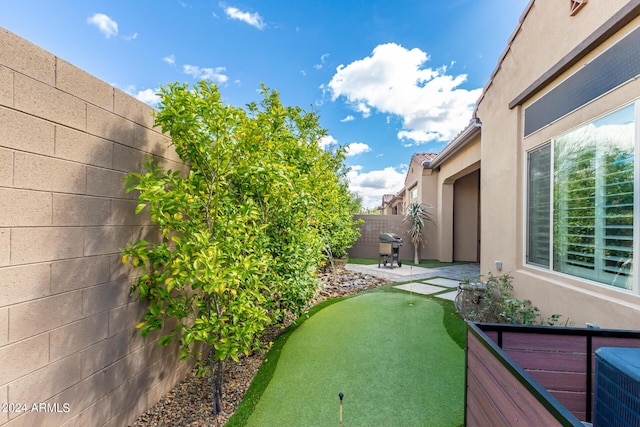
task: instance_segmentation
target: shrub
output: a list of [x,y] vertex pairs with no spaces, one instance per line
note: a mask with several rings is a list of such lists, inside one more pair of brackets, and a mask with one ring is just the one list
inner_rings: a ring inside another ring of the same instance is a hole
[[[548,318],[543,318],[538,307],[534,306],[530,300],[521,300],[513,297],[513,278],[510,274],[494,275],[489,272],[483,287],[468,287],[460,298],[464,301],[457,301],[457,306],[461,315],[467,320],[479,322],[527,325],[543,325],[552,326],[557,324],[561,316],[555,313]],[[465,280],[466,284],[470,284],[471,280]]]
[[123,263],[129,263],[142,271],[132,290],[150,303],[138,326],[143,337],[153,330],[162,329],[166,319],[171,319],[172,329],[167,328],[158,343],[166,345],[175,340],[179,343],[181,359],[195,357],[202,374],[211,373],[214,414],[221,410],[224,361],[233,360],[258,349],[260,336],[266,328],[292,315],[297,316],[311,299],[317,286],[316,271],[327,251],[340,251],[355,241],[357,229],[352,217],[352,197],[345,184],[344,150],[326,152],[317,143],[325,133],[315,113],[282,105],[277,92],[263,88],[261,104],[251,103],[244,109],[224,104],[214,83],[204,81],[193,87],[173,84],[160,90],[161,102],[155,124],[169,133],[176,151],[189,170],[167,171],[151,159],[144,164],[145,172],[128,174],[125,184],[128,192],[138,191],[137,213],[145,211],[163,234],[152,241],[138,240],[123,247]]

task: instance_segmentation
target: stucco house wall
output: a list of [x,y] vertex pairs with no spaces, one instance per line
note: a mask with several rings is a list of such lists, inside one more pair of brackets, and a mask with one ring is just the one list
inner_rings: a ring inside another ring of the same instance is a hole
[[425,238],[428,243],[419,249],[419,255],[420,259],[436,259],[438,255],[437,223],[436,219],[437,193],[437,178],[432,169],[423,167],[423,161],[433,158],[437,154],[433,153],[414,153],[411,158],[405,179],[404,186],[402,191],[404,208],[403,213],[405,213],[411,203],[415,202],[432,207],[429,209],[433,222],[427,224],[425,231]]
[[[433,207],[429,211],[433,221],[427,224],[425,234],[427,244],[422,246],[419,251],[419,259],[437,259],[439,254],[438,246],[439,242],[438,236],[436,212],[438,200],[437,175],[432,169],[424,167],[422,162],[435,157],[436,153],[416,153],[411,157],[405,178],[404,187],[380,208],[381,216],[396,215],[403,217],[409,205],[414,202]],[[373,247],[370,241],[366,246],[362,237],[350,252],[353,256],[362,256],[353,254],[373,253]],[[410,256],[404,256],[404,250],[401,254],[403,259],[413,259],[413,251]],[[406,233],[403,237],[408,244]],[[389,225],[395,220],[389,219]]]
[[[426,233],[427,243],[420,251],[420,259],[434,259],[444,262],[460,261],[479,262],[480,218],[479,214],[480,192],[480,129],[474,122],[457,137],[440,153],[417,153],[412,156],[407,172],[403,189],[395,198],[403,197],[403,202],[406,207],[413,201],[431,206],[430,213],[433,221],[427,225]],[[381,211],[384,217],[390,209],[384,207]],[[393,206],[394,200],[387,205]],[[415,197],[411,198],[412,192]]]
[[480,170],[478,169],[460,178],[454,183],[453,220],[453,260],[460,261],[479,262],[480,256],[479,250],[480,234],[480,224],[479,211],[480,195],[479,191],[480,181]]
[[[579,125],[590,121],[640,97],[640,83],[635,79],[622,85],[528,136],[524,137],[524,110],[543,95],[580,69],[618,40],[640,24],[637,7],[639,2],[618,0],[589,2],[574,17],[569,14],[570,1],[536,0],[530,3],[521,20],[521,24],[514,34],[477,107],[477,115],[482,123],[481,155],[482,159],[481,206],[482,227],[481,260],[481,272],[512,273],[517,297],[530,299],[543,310],[543,314],[560,313],[576,326],[584,326],[586,322],[596,323],[602,327],[633,329],[640,328],[640,297],[636,293],[528,265],[525,258],[526,230],[526,163],[527,151]],[[593,40],[624,10],[633,12],[626,13],[627,24],[613,31],[612,35],[598,39],[596,47],[574,65],[545,83],[526,101],[513,103],[520,95],[537,81],[567,61],[568,55],[585,47],[585,40]],[[502,261],[502,271],[497,270],[495,261]]]
[[459,261],[478,261],[479,223],[479,186],[480,176],[478,172],[480,168],[480,135],[479,128],[474,128],[473,124],[468,129],[471,133],[471,137],[459,142],[464,142],[457,149],[453,149],[459,140],[454,139],[448,148],[450,152],[446,149],[434,160],[433,165],[436,169],[437,183],[437,243],[438,250],[437,259],[444,262]]
[[190,364],[179,362],[175,348],[156,346],[161,330],[142,339],[135,327],[146,306],[129,293],[135,273],[121,263],[119,249],[137,237],[156,240],[161,237],[146,214],[134,215],[136,193],[125,194],[122,185],[127,171],[139,171],[144,157],[152,156],[166,167],[178,170],[183,168],[177,155],[168,146],[168,138],[153,127],[153,109],[7,30],[0,28],[0,403],[48,404],[57,411],[24,413],[0,411],[0,425],[8,427],[30,425],[124,426],[153,404],[190,370]]

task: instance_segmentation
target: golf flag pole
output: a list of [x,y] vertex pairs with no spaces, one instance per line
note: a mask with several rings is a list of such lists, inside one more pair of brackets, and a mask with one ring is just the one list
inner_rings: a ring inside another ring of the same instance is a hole
[[413,306],[413,298],[412,287],[413,283],[412,274],[412,266],[410,266],[410,301],[409,305],[412,306]]
[[339,394],[340,403],[339,410],[339,423],[340,427],[342,427],[342,403],[344,395],[341,391]]

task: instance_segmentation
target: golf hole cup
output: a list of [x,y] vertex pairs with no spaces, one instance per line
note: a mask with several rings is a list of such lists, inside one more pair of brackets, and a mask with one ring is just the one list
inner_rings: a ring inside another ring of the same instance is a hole
[[342,403],[344,395],[341,391],[338,395],[340,400],[339,413],[339,421],[341,427],[342,425]]

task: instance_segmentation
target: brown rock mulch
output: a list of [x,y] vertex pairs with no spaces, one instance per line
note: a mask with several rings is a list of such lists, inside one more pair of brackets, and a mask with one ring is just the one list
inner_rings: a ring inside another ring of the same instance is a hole
[[[258,352],[246,357],[240,358],[239,362],[228,361],[225,365],[225,374],[222,401],[223,412],[214,417],[211,412],[212,407],[211,400],[212,394],[209,376],[198,378],[195,369],[191,372],[153,407],[142,414],[131,426],[136,427],[222,427],[233,414],[262,363],[265,354]],[[332,270],[328,268],[321,271],[318,278],[322,284],[311,303],[311,307],[327,299],[357,294],[363,291],[388,284],[390,281],[361,273],[351,272],[339,266]],[[282,330],[272,328],[260,339],[264,343],[273,342]]]

